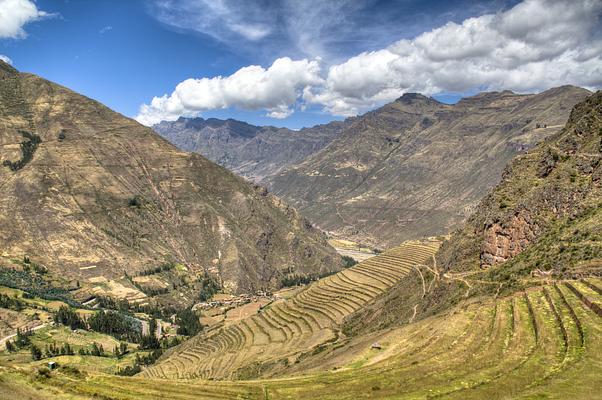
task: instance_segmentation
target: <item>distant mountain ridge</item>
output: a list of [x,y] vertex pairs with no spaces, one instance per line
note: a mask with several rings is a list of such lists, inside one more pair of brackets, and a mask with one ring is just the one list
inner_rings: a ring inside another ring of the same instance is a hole
[[272,191],[288,201],[323,229],[345,237],[390,247],[405,240],[448,233],[469,216],[483,196],[500,180],[502,171],[509,160],[560,130],[566,121],[572,107],[592,93],[582,88],[564,86],[533,95],[515,94],[509,91],[484,93],[464,99],[453,105],[444,104],[419,94],[406,94],[395,101],[355,119],[341,134],[326,147],[303,161],[266,180]]
[[503,168],[514,156],[526,151],[542,140],[559,131],[566,121],[572,107],[591,93],[585,89],[564,85],[538,94],[516,94],[510,91],[486,92],[462,99],[457,104],[449,105],[417,93],[407,93],[395,101],[361,116],[297,131],[253,126],[236,120],[186,119],[158,124],[153,129],[183,150],[199,152],[238,174],[262,184],[294,206],[319,227],[335,235],[388,248],[406,240],[448,233],[462,223],[491,188],[499,182]]
[[201,154],[215,162],[252,181],[259,182],[282,171],[290,165],[296,164],[325,147],[340,134],[350,121],[337,121],[297,131],[269,126],[262,127],[231,119],[225,120],[181,117],[175,121],[165,121],[153,126],[154,130],[182,150]]

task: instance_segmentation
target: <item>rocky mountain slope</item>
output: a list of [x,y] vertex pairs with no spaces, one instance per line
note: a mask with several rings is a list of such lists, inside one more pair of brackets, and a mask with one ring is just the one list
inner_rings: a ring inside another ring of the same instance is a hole
[[394,102],[358,118],[324,149],[267,180],[275,194],[284,198],[323,229],[360,241],[365,241],[384,246],[396,245],[404,240],[447,233],[468,217],[489,189],[499,182],[503,168],[512,157],[525,151],[541,140],[559,131],[566,121],[572,107],[591,93],[586,90],[568,85],[534,95],[521,95],[506,91],[479,94],[462,100],[454,105],[448,105],[418,94],[406,94]]
[[392,290],[372,305],[349,318],[346,329],[348,333],[360,333],[422,318],[446,309],[466,298],[478,295],[503,295],[556,279],[583,278],[602,275],[602,92],[598,92],[574,107],[564,129],[528,152],[516,157],[504,170],[502,182],[483,200],[464,226],[452,235],[451,239],[443,244],[433,260],[404,279]]
[[23,259],[24,255],[66,278],[82,280],[137,274],[170,262],[182,264],[189,273],[209,272],[217,276],[227,289],[236,292],[279,287],[283,275],[292,273],[316,275],[340,268],[340,259],[321,234],[294,210],[275,197],[199,155],[182,152],[151,130],[111,110],[99,103],[31,74],[21,73],[0,61],[0,250],[5,259]]
[[280,172],[290,165],[296,164],[322,149],[338,136],[351,120],[333,122],[295,131],[285,128],[261,127],[230,119],[226,120],[181,117],[175,122],[164,121],[152,127],[156,132],[183,150],[198,153],[242,176],[257,182]]

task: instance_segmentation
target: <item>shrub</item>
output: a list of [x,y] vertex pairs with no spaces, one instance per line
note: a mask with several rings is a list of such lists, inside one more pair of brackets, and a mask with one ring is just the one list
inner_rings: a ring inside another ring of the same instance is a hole
[[15,162],[8,160],[3,161],[3,165],[9,167],[13,171],[17,171],[21,169],[28,163],[32,160],[34,154],[38,146],[41,142],[41,138],[37,135],[24,131],[19,131],[26,140],[22,141],[20,145],[21,149],[22,155],[21,159]]
[[130,207],[134,207],[139,208],[142,206],[142,200],[140,196],[134,196],[128,200],[128,204]]
[[342,257],[343,261],[343,266],[346,268],[352,267],[358,263],[355,259],[349,256],[344,256]]

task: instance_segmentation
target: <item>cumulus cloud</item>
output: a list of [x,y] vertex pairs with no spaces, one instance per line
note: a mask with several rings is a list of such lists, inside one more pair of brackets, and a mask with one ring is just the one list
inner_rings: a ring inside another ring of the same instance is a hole
[[318,60],[301,60],[295,61],[286,57],[277,59],[267,70],[260,66],[247,66],[226,77],[221,76],[210,78],[188,79],[178,84],[172,94],[153,98],[150,104],[145,104],[140,107],[140,111],[136,119],[146,125],[151,125],[164,120],[174,120],[183,115],[188,116],[196,115],[202,111],[232,107],[250,110],[266,109],[269,117],[278,118],[285,118],[293,112],[293,108],[299,97],[305,88],[324,83],[320,77],[320,68]]
[[321,104],[330,112],[337,115],[353,115],[410,91],[431,94],[442,92],[464,92],[474,90],[492,90],[507,89],[523,92],[540,90],[568,83],[589,87],[599,87],[602,83],[602,42],[599,22],[602,11],[602,2],[595,0],[526,0],[506,12],[467,19],[460,24],[451,22],[418,36],[412,40],[401,40],[382,50],[362,53],[341,64],[330,67],[325,86],[314,88],[304,96],[307,101]]
[[0,0],[0,38],[12,38],[16,39],[26,37],[27,35],[23,28],[27,23],[52,15],[44,11],[39,10],[34,2],[27,0]]
[[602,30],[600,22],[602,2],[598,0],[526,0],[503,12],[491,13],[466,19],[461,23],[450,22],[420,34],[411,39],[402,39],[385,48],[359,54],[321,71],[318,60],[280,58],[267,70],[257,66],[245,67],[228,77],[192,79],[182,82],[170,96],[155,97],[150,104],[141,106],[138,120],[147,124],[217,108],[238,107],[246,109],[266,109],[269,117],[286,118],[297,108],[316,103],[330,114],[345,116],[355,115],[393,100],[406,92],[419,92],[430,95],[443,92],[467,92],[479,90],[512,90],[520,92],[538,91],[565,84],[571,84],[592,88],[602,87]]
[[7,56],[0,54],[0,60],[6,62],[4,63],[12,64],[12,60]]

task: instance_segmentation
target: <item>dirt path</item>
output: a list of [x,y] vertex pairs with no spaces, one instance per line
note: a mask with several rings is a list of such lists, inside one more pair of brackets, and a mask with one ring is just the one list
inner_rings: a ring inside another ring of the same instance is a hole
[[[15,333],[0,339],[0,349],[4,349],[5,347],[6,342],[16,336],[16,333]],[[32,331],[36,331],[45,327],[49,325],[51,323],[43,323],[43,324],[36,326],[30,329]]]

